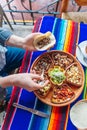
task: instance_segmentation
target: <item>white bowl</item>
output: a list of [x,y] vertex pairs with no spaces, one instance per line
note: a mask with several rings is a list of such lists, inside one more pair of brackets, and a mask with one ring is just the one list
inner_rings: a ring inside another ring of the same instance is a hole
[[86,57],[87,59],[87,41],[83,41],[83,43],[82,41],[83,45],[84,46],[80,47],[85,58]]

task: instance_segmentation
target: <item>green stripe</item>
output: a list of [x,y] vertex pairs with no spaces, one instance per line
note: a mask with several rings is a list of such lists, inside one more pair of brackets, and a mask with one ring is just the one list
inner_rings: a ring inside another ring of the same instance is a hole
[[87,94],[87,68],[85,68],[84,70],[85,76],[84,90],[83,99],[85,99]]

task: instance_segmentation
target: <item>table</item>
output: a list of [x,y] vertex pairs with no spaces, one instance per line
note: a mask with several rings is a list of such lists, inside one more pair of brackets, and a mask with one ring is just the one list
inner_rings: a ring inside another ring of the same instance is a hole
[[[10,101],[8,105],[7,112],[5,119],[3,123],[2,130],[76,130],[76,129],[70,120],[69,113],[71,107],[79,100],[87,97],[86,91],[87,83],[87,68],[85,67],[83,67],[86,81],[85,80],[84,90],[76,101],[69,105],[64,107],[52,107],[43,103],[38,99],[36,97],[33,92],[28,92],[25,90],[15,86],[13,90],[12,95]],[[37,20],[33,30],[33,32],[37,32],[39,31],[44,33],[48,31],[50,31],[55,35],[56,39],[56,45],[51,49],[58,50],[64,50],[65,52],[69,52],[74,55],[75,55],[76,49],[76,45],[77,41],[79,43],[84,40],[87,40],[87,35],[83,35],[86,34],[87,34],[87,25],[85,24],[80,23],[76,23],[72,21],[64,20],[60,19],[50,16],[45,16],[41,18],[40,18]],[[22,65],[20,69],[20,72],[28,72],[30,71],[30,67],[36,57],[42,54],[44,52],[31,52],[31,53],[27,51],[24,57]],[[13,102],[17,102],[28,107],[34,108],[50,114],[50,118],[44,118],[34,115],[30,113],[29,112],[14,108],[12,105]]]

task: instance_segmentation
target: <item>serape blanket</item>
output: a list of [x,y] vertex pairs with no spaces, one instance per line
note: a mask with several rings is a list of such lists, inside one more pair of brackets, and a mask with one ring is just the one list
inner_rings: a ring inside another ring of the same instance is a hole
[[[2,130],[76,130],[76,128],[72,123],[70,119],[69,114],[70,109],[72,106],[74,104],[79,100],[87,97],[86,93],[87,81],[87,69],[86,67],[82,67],[84,68],[85,76],[85,81],[84,90],[77,100],[71,104],[67,106],[63,107],[53,107],[43,103],[35,96],[33,92],[29,92],[25,90],[15,86],[13,90],[12,95],[10,101],[8,105],[6,116],[2,126]],[[78,23],[72,21],[60,19],[61,18],[56,18],[52,16],[45,16],[41,18],[40,18],[37,20],[33,30],[33,32],[39,32],[37,31],[44,33],[48,31],[50,31],[55,35],[56,39],[56,43],[52,50],[64,50],[65,52],[69,52],[74,55],[76,55],[76,43],[78,43],[78,44],[82,41],[87,40],[87,26],[86,24]],[[36,52],[31,52],[31,53],[27,51],[24,57],[22,65],[20,69],[20,72],[28,72],[30,71],[30,67],[35,59],[45,51],[41,52],[40,51]],[[36,109],[44,112],[50,114],[50,117],[48,118],[43,118],[32,114],[26,111],[19,109],[14,108],[12,105],[13,102],[16,102],[20,104],[24,105],[28,107],[34,108]]]

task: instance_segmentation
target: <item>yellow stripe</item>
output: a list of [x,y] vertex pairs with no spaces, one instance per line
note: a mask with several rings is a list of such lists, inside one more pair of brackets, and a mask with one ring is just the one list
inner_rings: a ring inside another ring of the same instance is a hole
[[67,28],[65,41],[64,46],[64,51],[68,51],[69,49],[70,37],[71,39],[70,34],[70,33],[72,29],[72,21],[68,21],[68,23]]
[[[21,22],[29,22],[29,23],[32,23],[33,21],[32,20],[25,20],[23,21],[23,20],[14,20],[15,22],[20,22],[21,23]],[[9,20],[9,22],[13,22],[13,20]],[[34,22],[35,22],[35,21]]]
[[68,105],[66,114],[66,118],[64,128],[64,130],[66,130],[68,122],[69,113],[70,109],[70,105]]

